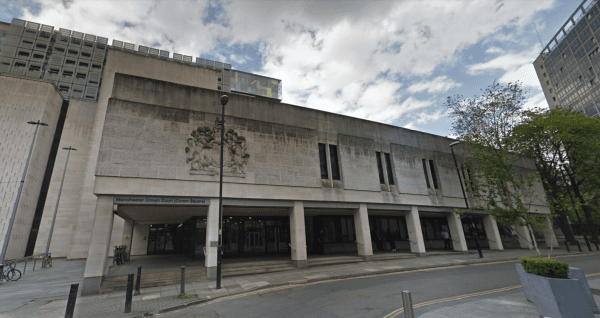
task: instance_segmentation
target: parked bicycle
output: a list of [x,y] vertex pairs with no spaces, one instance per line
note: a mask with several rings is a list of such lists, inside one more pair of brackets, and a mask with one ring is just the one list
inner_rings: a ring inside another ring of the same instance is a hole
[[0,283],[1,285],[3,281],[16,281],[20,279],[22,275],[21,271],[17,269],[14,267],[14,263],[12,263],[7,266],[6,270],[4,269],[4,265],[0,265]]
[[127,246],[125,245],[121,245],[117,246],[113,247],[114,254],[113,259],[113,263],[115,263],[118,265],[120,265],[129,260],[129,256],[127,252]]
[[52,260],[51,253],[49,253],[44,256],[43,266],[44,268],[48,267],[52,267]]

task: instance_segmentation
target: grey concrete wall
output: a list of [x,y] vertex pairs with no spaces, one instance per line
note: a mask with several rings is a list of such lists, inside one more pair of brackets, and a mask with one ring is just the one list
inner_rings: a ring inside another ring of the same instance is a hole
[[98,101],[93,119],[85,124],[89,126],[91,137],[88,145],[89,151],[85,165],[85,174],[82,181],[82,186],[84,190],[81,195],[79,207],[77,224],[72,235],[70,249],[68,253],[68,258],[86,258],[90,244],[90,237],[97,197],[92,193],[96,179],[95,173],[108,101],[113,94],[113,86],[116,72],[138,76],[146,80],[154,78],[174,83],[189,85],[196,87],[203,87],[216,90],[218,76],[216,71],[197,67],[193,67],[168,61],[112,49],[109,48],[103,76],[102,85],[100,89]]
[[39,128],[13,227],[6,257],[8,259],[23,257],[25,252],[38,199],[62,103],[62,98],[51,83],[22,78],[0,75],[0,143],[0,247],[3,243],[24,169],[35,127],[26,122],[40,120],[50,126]]
[[[79,214],[81,199],[84,189],[84,178],[86,171],[86,165],[90,155],[90,141],[92,137],[92,128],[90,124],[94,119],[97,106],[97,102],[75,99],[70,99],[69,105],[54,167],[37,239],[34,253],[44,253],[50,226],[54,212],[67,155],[67,151],[61,149],[65,147],[74,147],[78,151],[72,151],[70,156],[58,210],[56,223],[50,248],[52,255],[56,257],[68,257],[69,247],[73,241],[89,240],[90,232],[93,220],[93,215]],[[79,235],[75,234],[79,228]]]

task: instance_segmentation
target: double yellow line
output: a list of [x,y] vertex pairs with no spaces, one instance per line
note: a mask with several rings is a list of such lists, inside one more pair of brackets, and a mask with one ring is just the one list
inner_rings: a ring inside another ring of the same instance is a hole
[[[442,303],[449,302],[475,297],[496,293],[517,289],[521,288],[523,285],[514,285],[516,286],[511,286],[487,291],[463,295],[435,300],[425,302],[414,305],[413,308],[414,309],[423,307]],[[383,317],[384,318],[390,318],[398,316],[404,312],[404,308],[400,308]],[[586,277],[600,276],[600,272],[597,273],[587,274]]]

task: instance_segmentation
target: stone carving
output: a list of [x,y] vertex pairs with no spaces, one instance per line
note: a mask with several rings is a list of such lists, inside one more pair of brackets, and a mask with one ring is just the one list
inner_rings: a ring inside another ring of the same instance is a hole
[[[214,126],[210,128],[206,126],[197,128],[191,132],[191,137],[187,139],[187,146],[185,150],[187,154],[186,162],[190,164],[190,168],[189,173],[196,175],[218,175],[220,164],[221,126],[219,117],[217,117]],[[245,177],[245,172],[244,170],[250,156],[247,152],[247,145],[245,137],[239,136],[237,132],[232,129],[227,129],[224,135],[224,150],[223,163],[224,175],[228,176]]]

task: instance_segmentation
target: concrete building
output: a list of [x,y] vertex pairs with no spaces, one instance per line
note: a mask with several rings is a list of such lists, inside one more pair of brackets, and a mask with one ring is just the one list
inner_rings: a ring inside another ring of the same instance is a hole
[[599,83],[600,65],[599,43],[600,35],[600,4],[595,0],[584,0],[546,46],[534,62],[534,66],[547,101],[551,109],[558,108],[571,108],[586,114],[591,117],[600,117],[600,89]]
[[[317,254],[354,253],[369,261],[375,253],[393,250],[420,255],[444,247],[441,231],[449,231],[455,251],[465,252],[475,244],[471,224],[478,228],[483,247],[502,251],[506,232],[484,211],[474,214],[474,223],[459,218],[454,211],[465,206],[449,146],[451,139],[379,123],[281,103],[281,81],[237,71],[222,63],[220,67],[180,55],[157,52],[115,41],[109,46],[103,38],[75,33],[103,53],[98,85],[83,88],[98,87],[98,95],[73,93],[61,87],[61,79],[48,72],[58,41],[68,31],[51,31],[47,54],[38,77],[23,74],[14,54],[8,68],[0,69],[1,177],[3,196],[0,216],[4,232],[14,200],[15,181],[19,178],[32,129],[24,122],[41,118],[51,125],[37,138],[34,156],[37,161],[26,178],[26,203],[19,204],[18,221],[10,241],[9,258],[44,252],[66,156],[61,147],[73,146],[79,150],[71,154],[50,250],[53,257],[86,258],[83,293],[98,293],[114,245],[127,244],[132,255],[180,253],[204,263],[209,278],[215,277],[218,233],[219,146],[224,142],[223,243],[224,257],[289,255],[295,267],[305,267],[309,256]],[[37,29],[38,37],[44,26],[19,20],[0,27],[5,30],[0,55],[20,51],[9,46],[11,34]],[[225,90],[230,98],[225,115],[225,139],[220,141],[220,99]],[[538,185],[532,213],[549,213],[542,186]],[[533,161],[523,157],[515,167],[526,174],[535,171]],[[523,248],[531,244],[527,233],[519,243]],[[546,242],[556,242],[550,228]],[[515,227],[516,232],[526,233],[526,229]],[[460,146],[457,159],[462,162]]]

